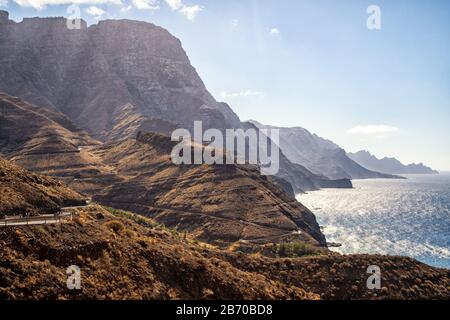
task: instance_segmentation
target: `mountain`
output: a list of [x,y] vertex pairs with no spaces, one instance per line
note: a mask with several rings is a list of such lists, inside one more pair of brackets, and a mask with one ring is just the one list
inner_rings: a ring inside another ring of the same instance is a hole
[[314,174],[323,175],[330,179],[357,179],[380,178],[401,178],[387,174],[369,170],[357,163],[346,155],[345,151],[333,142],[320,137],[303,128],[299,127],[288,128],[264,125],[255,121],[249,121],[260,129],[278,129],[280,137],[279,146],[281,150],[290,162],[304,166]]
[[[208,246],[197,243],[192,237],[173,232],[149,219],[113,210],[117,217],[98,205],[75,209],[76,215],[71,219],[57,224],[20,227],[0,227],[0,299],[177,299],[318,299],[318,295],[271,279],[256,272],[241,271],[221,259],[202,256]],[[31,173],[0,158],[0,212],[8,214],[28,213],[35,214],[55,213],[62,206],[87,204],[83,198],[56,180]],[[70,292],[66,286],[66,268],[74,263],[82,269],[82,291]]]
[[[150,219],[132,213],[95,205],[74,208],[74,216],[57,224],[20,227],[0,227],[0,299],[36,299],[40,300],[71,299],[220,299],[228,300],[235,299],[295,299],[445,299],[449,296],[450,274],[448,270],[433,268],[408,258],[371,255],[356,255],[342,256],[325,250],[313,251],[304,246],[292,247],[295,251],[286,250],[275,255],[272,247],[272,256],[247,254],[239,246],[224,250],[216,246],[200,242],[192,234],[179,232],[161,225]],[[51,213],[63,206],[84,204],[84,199],[54,179],[31,173],[0,158],[0,211],[8,212],[8,205],[12,203],[14,207],[12,213],[25,212],[36,214]],[[366,287],[368,265],[383,266],[383,288],[375,293]],[[82,276],[81,290],[71,291],[67,289],[67,267],[74,264],[81,268]]]
[[[16,23],[7,19],[7,12],[2,12],[0,24],[0,62],[2,69],[0,76],[0,89],[11,95],[20,97],[31,103],[54,111],[58,110],[66,115],[77,125],[98,139],[121,138],[133,136],[140,130],[147,131],[149,124],[158,127],[157,123],[162,119],[162,131],[169,121],[174,126],[190,129],[196,120],[202,120],[205,128],[227,128],[240,127],[239,119],[226,104],[215,101],[192,66],[179,40],[164,29],[149,23],[126,20],[108,20],[89,27],[83,21],[81,30],[68,30],[65,18],[24,18],[22,22]],[[129,116],[124,119],[122,109],[127,109]],[[121,135],[109,134],[115,132],[121,127]]]
[[[296,194],[308,191],[317,190],[321,188],[352,188],[352,182],[347,178],[331,179],[323,174],[311,172],[309,169],[300,164],[290,161],[282,148],[279,147],[279,170],[276,176],[281,179],[288,182],[292,187],[294,193]],[[269,141],[271,139],[260,132],[260,128],[253,122],[245,122],[242,123],[244,130],[254,129],[258,132],[258,136],[262,134]],[[254,153],[258,152],[258,156],[262,152],[266,154],[271,154],[270,145],[265,147],[265,144],[260,144],[258,139],[258,147],[262,150],[253,150]]]
[[26,214],[30,215],[49,214],[57,213],[61,207],[77,205],[84,205],[86,202],[82,196],[66,187],[64,184],[54,179],[29,172],[0,157],[0,216],[17,215]]
[[58,111],[53,111],[30,104],[18,98],[10,96],[0,92],[0,153],[7,159],[27,169],[32,171],[62,178],[70,185],[83,183],[82,189],[79,185],[78,191],[93,190],[118,181],[112,169],[104,165],[94,157],[86,151],[86,147],[101,144],[75,125],[64,115]]
[[[156,132],[168,135],[176,128],[184,128],[191,131],[195,120],[203,121],[203,129],[214,128],[221,130],[245,127],[228,105],[216,101],[208,91],[190,62],[178,39],[165,30],[150,23],[127,20],[105,20],[89,27],[83,22],[81,30],[67,30],[65,18],[25,18],[20,24],[8,19],[8,13],[4,11],[0,16],[0,61],[3,71],[0,75],[0,89],[9,95],[18,96],[31,104],[65,116],[74,124],[98,140],[105,141],[135,137],[138,132]],[[292,185],[284,184],[285,190],[297,193],[325,187],[351,187],[351,181],[344,180],[333,181],[320,174],[315,174],[282,156],[280,177]],[[95,188],[95,182],[85,183]]]
[[[105,143],[98,142],[79,129],[59,112],[33,106],[20,99],[0,93],[0,151],[6,158],[30,170],[62,178],[71,188],[103,204],[152,216],[159,222],[193,232],[206,241],[220,241],[227,244],[249,239],[268,239],[275,238],[279,241],[290,239],[299,239],[317,246],[325,246],[326,242],[312,213],[295,200],[293,190],[285,180],[275,177],[263,177],[256,166],[221,165],[215,166],[178,166],[172,163],[170,153],[176,142],[172,142],[169,137],[155,133],[141,134],[138,140],[129,138]],[[298,186],[313,188],[320,187],[315,183],[326,183],[326,178],[318,179],[299,165],[298,173],[291,178],[285,170],[281,171]],[[304,230],[301,235],[297,230]]]
[[421,163],[417,164],[412,164],[404,165],[398,160],[394,158],[389,158],[387,157],[380,159],[371,154],[367,151],[359,151],[355,153],[348,153],[348,158],[349,157],[363,166],[373,170],[375,170],[386,173],[395,174],[434,174],[439,173]]
[[313,214],[306,208],[296,201],[294,196],[286,193],[274,178],[260,175],[258,167],[249,165],[174,165],[170,158],[170,153],[175,143],[168,137],[154,133],[143,134],[137,139],[128,139],[94,148],[92,152],[106,164],[115,167],[119,175],[123,177],[124,182],[115,184],[94,195],[93,200],[104,205],[135,212],[148,216],[165,225],[195,234],[200,240],[227,245],[248,241],[255,241],[266,243],[296,239],[318,246],[325,246],[326,242]]

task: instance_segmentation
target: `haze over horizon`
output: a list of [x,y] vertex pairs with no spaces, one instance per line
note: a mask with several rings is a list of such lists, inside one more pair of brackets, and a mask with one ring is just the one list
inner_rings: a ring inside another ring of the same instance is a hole
[[[329,1],[254,1],[160,0],[77,0],[81,8],[82,18],[91,24],[103,19],[134,19],[147,21],[166,28],[181,40],[189,57],[210,91],[217,99],[228,103],[242,120],[253,119],[266,124],[281,126],[301,126],[323,137],[334,141],[349,152],[367,150],[378,157],[395,157],[406,164],[422,162],[438,170],[450,172],[450,151],[448,147],[450,112],[450,44],[450,2],[436,1],[431,4],[418,1],[348,1],[344,3]],[[65,0],[0,0],[0,9],[9,11],[11,20],[21,21],[23,17],[38,16],[70,16],[65,12],[71,1]],[[381,31],[371,31],[366,28],[367,8],[371,3],[381,7]]]

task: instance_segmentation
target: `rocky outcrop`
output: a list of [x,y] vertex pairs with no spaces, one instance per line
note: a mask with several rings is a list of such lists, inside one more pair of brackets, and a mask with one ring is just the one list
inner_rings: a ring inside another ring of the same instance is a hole
[[11,19],[10,21],[9,18],[9,13],[6,11],[0,10],[0,25],[3,25],[12,23]]
[[371,154],[367,151],[359,151],[355,153],[347,153],[348,157],[352,159],[358,163],[368,168],[382,172],[386,173],[395,174],[434,174],[438,173],[438,172],[429,167],[426,166],[422,163],[416,164],[412,164],[404,165],[398,160],[394,158],[389,158],[387,157],[380,159]]

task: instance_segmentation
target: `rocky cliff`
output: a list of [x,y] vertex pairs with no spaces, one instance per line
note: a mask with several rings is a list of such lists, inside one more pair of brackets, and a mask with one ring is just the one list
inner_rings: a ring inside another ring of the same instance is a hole
[[[226,104],[217,102],[209,93],[190,62],[178,39],[162,28],[149,23],[126,20],[102,21],[90,27],[83,26],[80,30],[68,30],[64,18],[28,18],[19,23],[0,23],[0,62],[2,69],[0,76],[0,89],[11,95],[18,96],[36,105],[63,112],[76,124],[97,138],[102,139],[134,136],[138,130],[145,129],[149,120],[156,124],[160,119],[173,125],[189,129],[193,126],[194,120],[202,120],[205,128],[212,127],[220,129],[238,127],[239,119]],[[132,106],[134,122],[123,119],[121,109],[127,106]],[[119,134],[109,135],[118,126],[123,128]]]
[[323,175],[330,179],[359,179],[382,178],[402,178],[385,173],[370,170],[348,157],[345,151],[333,142],[311,133],[306,129],[299,127],[289,128],[264,125],[255,121],[251,121],[252,124],[261,129],[278,129],[280,134],[280,148],[290,162],[303,166],[316,175]]
[[[20,97],[34,105],[65,115],[71,121],[98,140],[117,140],[133,137],[140,131],[145,132],[150,131],[169,134],[177,127],[192,129],[195,120],[203,121],[203,129],[216,128],[220,130],[243,127],[240,121],[227,104],[216,101],[208,91],[190,62],[178,39],[162,28],[149,23],[127,20],[109,20],[87,27],[84,21],[80,30],[68,30],[65,18],[26,18],[19,23],[8,20],[5,11],[3,21],[9,21],[0,25],[0,62],[2,69],[0,76],[0,89],[9,94]],[[323,187],[352,187],[349,181],[341,180],[334,182],[325,177],[313,173],[282,156],[281,173],[277,176],[291,183],[284,188],[298,193]]]

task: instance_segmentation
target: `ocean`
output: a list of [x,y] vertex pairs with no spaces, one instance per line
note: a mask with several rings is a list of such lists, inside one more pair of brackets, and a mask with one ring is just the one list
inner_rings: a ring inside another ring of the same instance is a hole
[[408,256],[430,265],[450,269],[450,173],[442,173],[437,175],[404,175],[408,180],[375,179],[363,180],[353,180],[354,189],[325,189],[298,195],[297,199],[307,207],[314,212],[328,242],[335,242],[343,245],[338,248],[330,248],[335,251],[348,254],[357,253],[383,254]]

